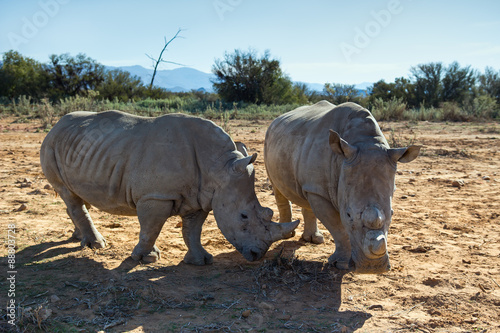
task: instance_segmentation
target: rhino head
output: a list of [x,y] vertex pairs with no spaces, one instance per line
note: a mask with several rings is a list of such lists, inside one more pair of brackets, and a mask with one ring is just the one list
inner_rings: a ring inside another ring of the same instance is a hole
[[392,200],[395,189],[395,178],[397,162],[408,163],[418,156],[421,146],[394,149],[388,148],[388,143],[367,146],[369,147],[352,145],[341,138],[338,133],[330,129],[330,147],[341,159],[341,164],[338,185],[338,206],[342,224],[348,234],[351,248],[351,259],[348,268],[358,273],[382,273],[391,269],[387,249],[387,241],[388,231],[392,218]]
[[284,223],[271,222],[273,211],[269,208],[260,205],[254,190],[255,174],[252,163],[256,160],[257,154],[240,157],[247,152],[239,149],[243,153],[236,153],[238,157],[229,161],[224,168],[219,177],[219,184],[214,193],[212,201],[212,209],[218,226],[225,238],[249,261],[254,261],[263,257],[273,242],[286,238],[298,226],[299,221]]

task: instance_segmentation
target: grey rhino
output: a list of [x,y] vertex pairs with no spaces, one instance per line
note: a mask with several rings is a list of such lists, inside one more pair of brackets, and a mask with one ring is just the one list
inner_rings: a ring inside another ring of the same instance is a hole
[[318,243],[325,242],[317,226],[317,218],[324,224],[334,238],[335,251],[328,261],[340,269],[347,269],[360,273],[380,273],[390,270],[390,265],[387,250],[387,235],[393,212],[391,206],[395,184],[396,162],[410,162],[418,156],[420,146],[391,149],[376,121],[369,111],[354,103],[346,103],[336,106],[325,100],[313,105],[300,107],[282,115],[273,121],[267,131],[265,140],[264,159],[268,175],[273,187],[281,221],[291,219],[290,201],[301,207],[305,223],[303,237],[307,241]]
[[248,261],[260,260],[273,242],[281,239],[298,225],[298,221],[282,225],[271,221],[273,211],[260,205],[254,190],[255,175],[252,163],[257,155],[245,156],[238,151],[228,134],[211,121],[180,114],[174,114],[153,118],[136,116],[117,111],[109,111],[98,113],[81,111],[64,115],[47,135],[42,144],[40,155],[42,169],[48,180],[64,201],[75,228],[73,236],[81,240],[82,245],[101,249],[106,243],[101,234],[96,230],[87,209],[92,205],[106,212],[119,215],[138,216],[140,227],[139,241],[132,253],[132,259],[153,262],[161,257],[155,242],[167,218],[176,215],[182,216],[182,234],[188,249],[183,262],[198,265],[210,264],[213,258],[202,246],[200,241],[202,226],[208,214],[212,209],[218,226],[225,237]]

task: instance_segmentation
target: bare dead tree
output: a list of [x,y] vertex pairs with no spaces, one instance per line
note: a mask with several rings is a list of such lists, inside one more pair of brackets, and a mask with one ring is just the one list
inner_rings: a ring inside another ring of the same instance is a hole
[[163,59],[163,54],[166,50],[168,46],[171,42],[177,38],[181,38],[183,37],[179,35],[183,29],[179,28],[176,34],[168,41],[167,41],[165,36],[164,38],[164,46],[160,53],[158,58],[157,59],[147,54],[145,55],[153,61],[154,65],[154,69],[152,77],[150,84],[149,89],[152,89],[157,70],[158,67],[160,63],[164,62],[165,63],[169,63],[184,66],[183,64],[178,63],[170,61],[167,61]]

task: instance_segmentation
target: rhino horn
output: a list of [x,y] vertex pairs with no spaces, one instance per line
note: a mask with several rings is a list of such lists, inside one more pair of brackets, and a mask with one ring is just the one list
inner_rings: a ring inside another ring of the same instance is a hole
[[284,223],[270,222],[271,224],[270,226],[272,241],[273,242],[283,239],[289,238],[291,234],[294,230],[299,224],[300,220],[296,220],[296,221]]

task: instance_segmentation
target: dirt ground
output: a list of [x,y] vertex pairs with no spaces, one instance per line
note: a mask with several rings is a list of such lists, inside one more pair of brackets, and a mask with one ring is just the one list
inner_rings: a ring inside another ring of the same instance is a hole
[[[73,229],[62,201],[49,187],[40,167],[39,148],[45,135],[36,121],[21,123],[15,118],[2,118],[0,122],[0,256],[3,278],[7,275],[8,230],[14,223],[16,234],[16,328],[9,325],[6,311],[10,282],[4,278],[0,279],[0,331],[95,332],[248,332],[500,332],[500,125],[496,123],[379,123],[390,143],[401,145],[413,142],[424,146],[420,157],[412,163],[399,165],[393,208],[395,212],[389,234],[388,246],[393,270],[382,275],[358,275],[337,270],[327,265],[327,258],[335,251],[332,238],[323,226],[326,244],[314,245],[300,241],[302,224],[294,238],[275,243],[262,261],[249,263],[222,236],[211,213],[204,225],[201,244],[215,257],[213,265],[197,267],[181,263],[186,250],[176,216],[168,220],[157,242],[162,252],[162,259],[153,265],[138,264],[129,257],[138,239],[139,226],[136,218],[113,216],[94,209],[90,211],[97,228],[106,239],[108,246],[100,250],[91,250],[70,239]],[[263,162],[263,140],[269,121],[230,121],[230,132],[234,139],[244,141],[252,152],[260,153],[256,163],[256,191],[261,203],[275,211],[273,220],[277,221],[278,213]],[[294,218],[301,218],[299,207],[294,207]]]

